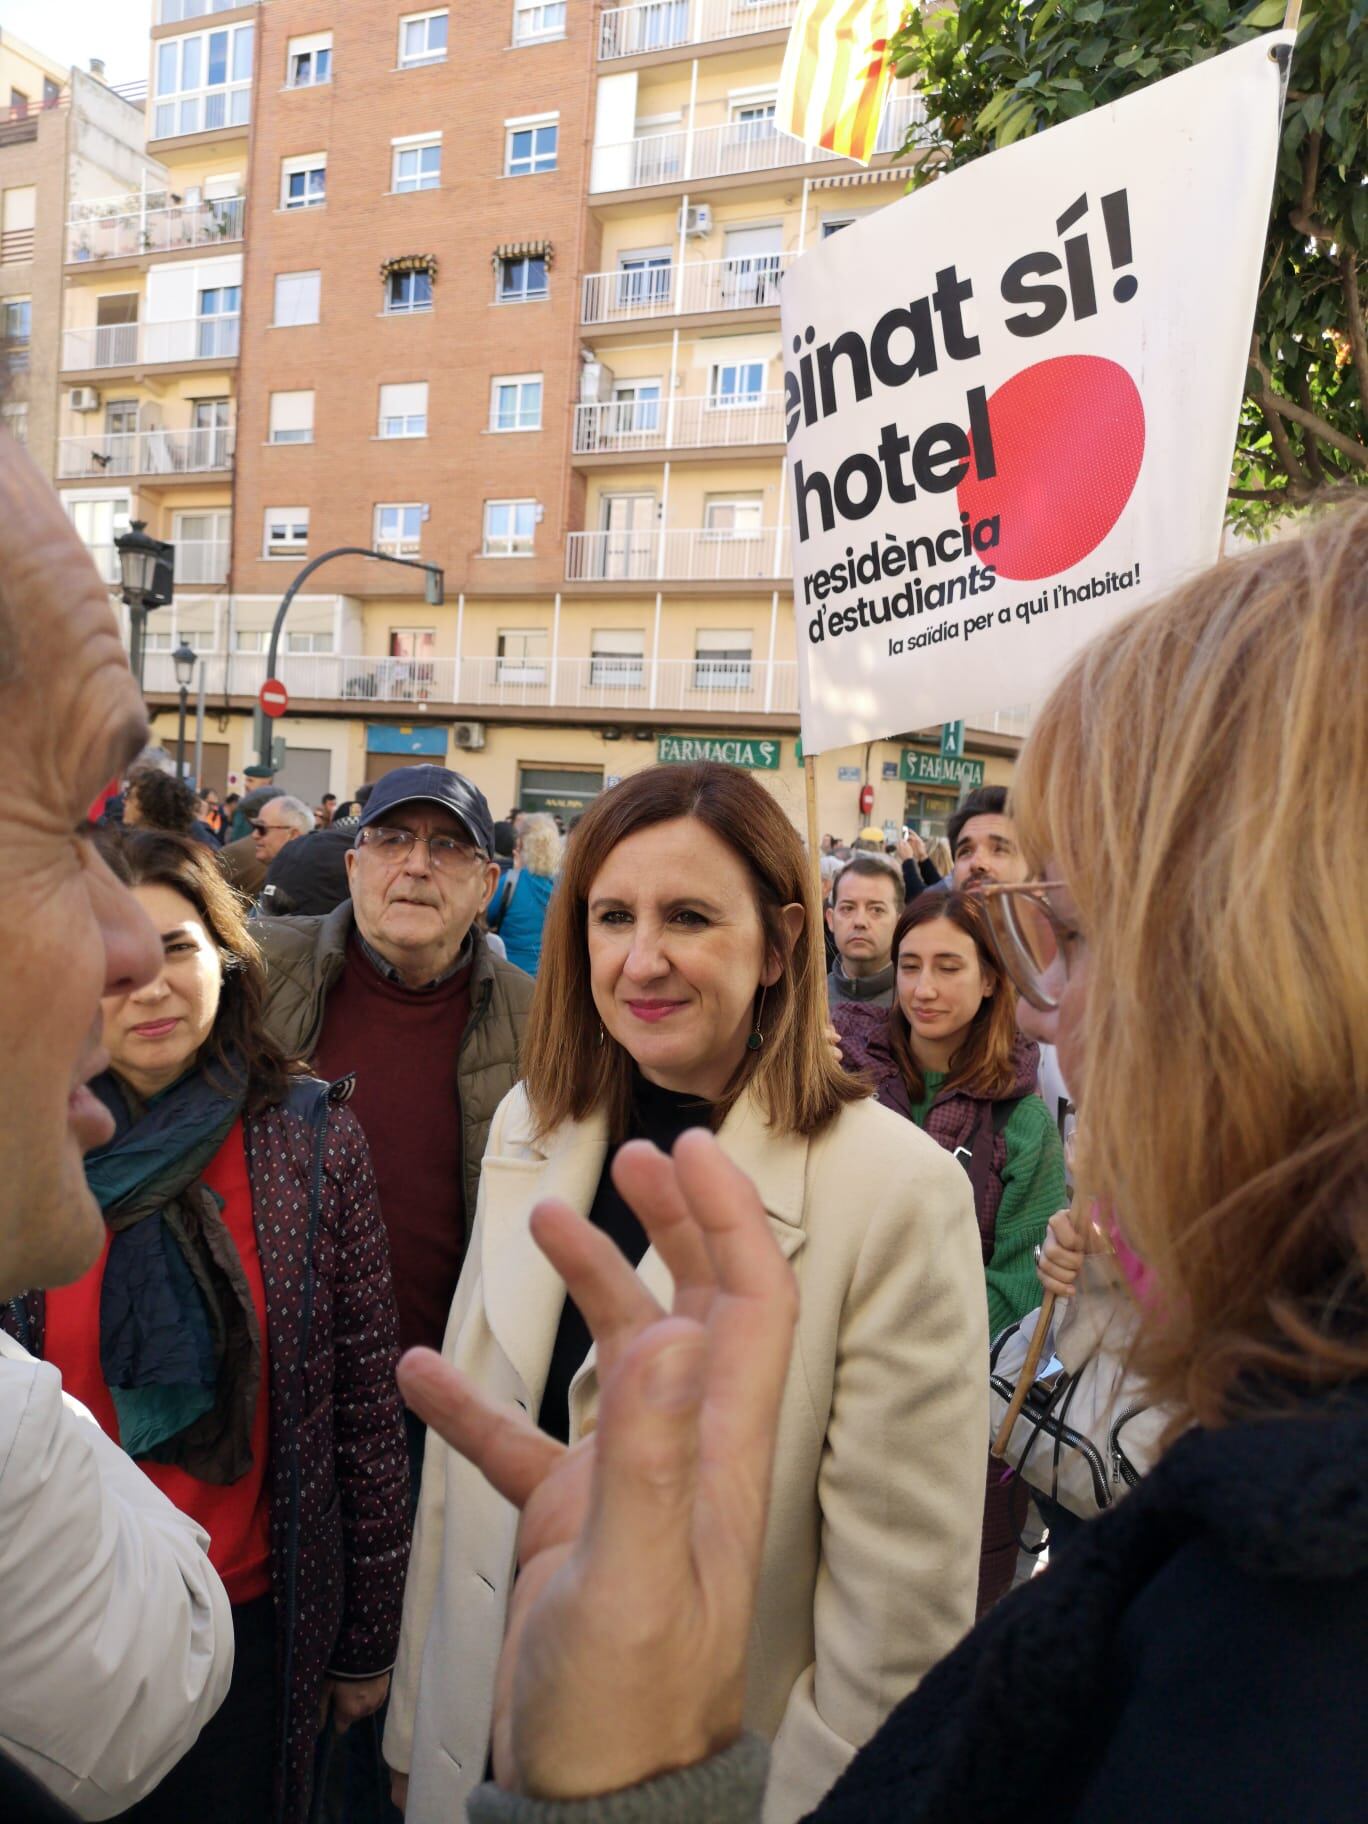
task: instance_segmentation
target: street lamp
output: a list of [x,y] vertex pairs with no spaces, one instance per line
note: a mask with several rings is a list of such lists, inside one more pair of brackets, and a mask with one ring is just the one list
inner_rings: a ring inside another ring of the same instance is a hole
[[198,659],[195,651],[184,639],[171,656],[179,697],[179,715],[177,745],[177,772],[183,782],[185,776],[185,745],[188,693],[193,680]]
[[128,531],[116,537],[114,541],[120,563],[122,597],[130,612],[130,657],[132,669],[140,691],[144,680],[146,621],[149,610],[169,604],[172,598],[174,571],[174,545],[147,536],[143,520],[133,520]]

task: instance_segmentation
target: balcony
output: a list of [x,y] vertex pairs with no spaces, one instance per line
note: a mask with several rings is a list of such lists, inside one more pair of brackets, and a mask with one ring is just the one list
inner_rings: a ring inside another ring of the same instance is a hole
[[67,262],[100,261],[236,242],[243,238],[245,197],[239,196],[190,203],[145,207],[146,198],[113,199],[113,204],[90,204],[67,224]]
[[[322,654],[280,656],[276,670],[293,701],[351,706],[358,715],[384,705],[441,704],[471,709],[546,710],[593,710],[608,714],[653,713],[718,716],[797,715],[797,663],[746,660],[565,658],[508,660],[490,656],[401,659]],[[202,653],[208,694],[254,700],[266,676],[265,653]],[[171,654],[151,651],[146,658],[145,681],[148,694],[172,696],[177,690]]]
[[60,438],[58,449],[58,478],[63,480],[133,476],[145,478],[166,478],[230,469],[234,442],[233,427],[170,429],[159,428],[134,432],[112,432],[94,436]]
[[760,528],[745,531],[690,528],[571,532],[566,535],[566,580],[574,582],[727,582],[787,580],[790,567],[788,531],[784,528]]
[[[771,118],[732,121],[712,126],[673,129],[668,132],[639,136],[631,141],[594,148],[590,194],[681,183],[694,184],[819,161],[830,162],[834,155],[824,149],[811,147],[779,130]],[[893,95],[887,103],[875,147],[876,155],[890,155],[900,151],[911,127],[925,124],[925,105],[921,95]]]
[[[177,539],[175,543],[175,585],[217,585],[227,581],[231,545],[225,540],[199,540]],[[116,589],[120,586],[121,576],[118,552],[114,544],[88,545],[87,550],[102,580]]]
[[797,11],[797,0],[649,0],[645,3],[610,8],[601,15],[598,55],[601,62],[694,44],[705,44],[789,27]]
[[103,369],[133,369],[150,365],[236,359],[239,351],[240,316],[224,314],[213,316],[165,322],[92,325],[64,331],[62,363],[63,372],[80,372]]
[[619,400],[598,404],[581,404],[575,408],[573,446],[575,455],[599,455],[661,450],[743,448],[784,443],[783,393],[774,391],[734,399],[709,396],[689,396],[667,400]]
[[659,317],[729,311],[761,310],[778,311],[781,277],[797,256],[792,251],[717,260],[666,264],[585,275],[582,282],[582,324],[596,326]]

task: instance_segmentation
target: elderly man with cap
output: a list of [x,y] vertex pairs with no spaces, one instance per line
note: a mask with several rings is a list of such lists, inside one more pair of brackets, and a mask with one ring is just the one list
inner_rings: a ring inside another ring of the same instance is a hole
[[[396,768],[374,785],[346,858],[352,896],[325,916],[266,918],[255,927],[268,967],[267,1025],[287,1055],[307,1057],[332,1080],[354,1071],[358,1083],[352,1104],[370,1141],[389,1240],[403,1346],[440,1346],[475,1212],[480,1169],[490,1122],[500,1100],[518,1079],[520,1042],[534,986],[530,977],[493,955],[477,923],[498,882],[493,821],[485,797],[467,779],[441,766],[419,765]],[[422,1428],[410,1421],[415,1477],[421,1465]]]

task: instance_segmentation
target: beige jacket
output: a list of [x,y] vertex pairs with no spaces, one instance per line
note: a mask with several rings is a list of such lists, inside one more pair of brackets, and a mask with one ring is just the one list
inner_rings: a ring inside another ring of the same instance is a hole
[[[987,1328],[980,1245],[968,1179],[953,1158],[912,1125],[869,1100],[849,1105],[818,1138],[774,1137],[749,1097],[728,1116],[718,1135],[726,1153],[756,1181],[777,1241],[799,1277],[802,1310],[780,1420],[772,1500],[750,1656],[747,1723],[775,1741],[765,1824],[787,1824],[805,1814],[918,1679],[954,1645],[972,1622],[981,1531],[987,1412]],[[485,1774],[495,1673],[515,1559],[517,1513],[463,1460],[430,1433],[385,1744],[387,1761],[410,1774],[407,1824],[451,1824]],[[603,1122],[572,1123],[537,1142],[521,1085],[500,1104],[485,1153],[475,1234],[450,1315],[443,1354],[495,1396],[538,1412],[563,1302],[563,1285],[530,1238],[528,1218],[535,1200],[552,1194],[589,1213],[608,1151]],[[594,1411],[597,1386],[592,1352],[570,1387],[571,1435],[580,1436]],[[663,1301],[669,1299],[670,1275],[652,1249],[638,1271]]]

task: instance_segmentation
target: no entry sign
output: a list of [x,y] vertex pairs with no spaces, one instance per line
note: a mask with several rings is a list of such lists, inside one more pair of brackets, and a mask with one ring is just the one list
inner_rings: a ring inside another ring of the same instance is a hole
[[261,688],[259,695],[259,703],[266,716],[276,718],[285,714],[289,706],[288,691],[279,679],[268,679]]

